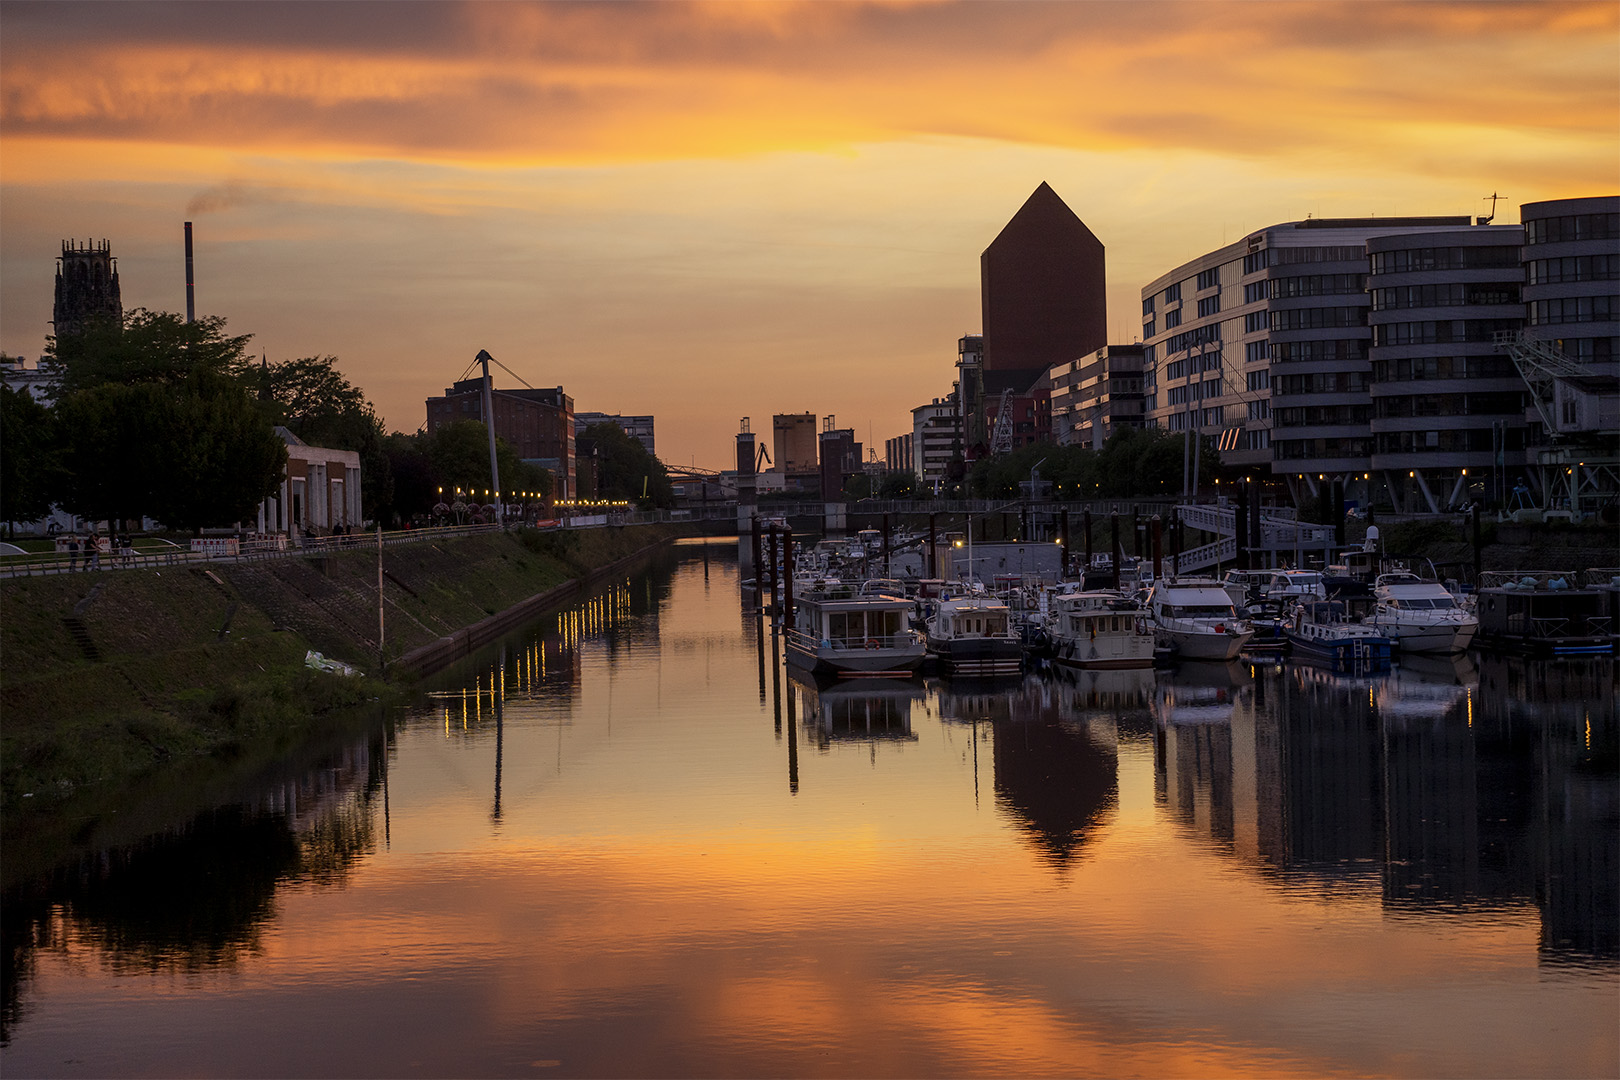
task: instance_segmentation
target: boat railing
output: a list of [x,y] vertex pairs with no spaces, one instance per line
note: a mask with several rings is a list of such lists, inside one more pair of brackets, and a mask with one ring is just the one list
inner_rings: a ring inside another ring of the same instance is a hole
[[802,648],[812,651],[821,648],[830,648],[842,651],[851,651],[910,648],[922,641],[921,634],[911,630],[903,630],[892,634],[858,635],[838,635],[825,638],[819,638],[795,627],[788,632],[788,640]]

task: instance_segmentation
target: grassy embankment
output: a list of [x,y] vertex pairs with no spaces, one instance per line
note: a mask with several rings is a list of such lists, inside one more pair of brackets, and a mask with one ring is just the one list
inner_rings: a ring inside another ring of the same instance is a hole
[[[376,549],[363,547],[330,555],[160,570],[107,571],[0,581],[0,802],[13,807],[23,798],[58,799],[88,787],[119,787],[154,769],[212,758],[224,760],[318,732],[323,716],[403,692],[378,662]],[[385,549],[386,659],[391,660],[519,602],[678,534],[678,526],[640,526],[561,534],[492,534],[395,546]],[[309,648],[360,667],[366,676],[346,678],[309,669],[303,661]]]

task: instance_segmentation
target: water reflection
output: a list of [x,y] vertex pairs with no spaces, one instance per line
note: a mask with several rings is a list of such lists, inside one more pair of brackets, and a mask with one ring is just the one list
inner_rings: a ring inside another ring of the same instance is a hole
[[1417,918],[1536,906],[1542,919],[1541,951],[1548,962],[1615,958],[1620,906],[1617,822],[1615,662],[1609,659],[1531,663],[1510,657],[1487,657],[1478,669],[1468,658],[1407,660],[1385,675],[1347,676],[1296,663],[1258,668],[1251,679],[1232,670],[1184,668],[1160,680],[1155,702],[1157,795],[1185,827],[1283,887],[1331,898],[1376,893],[1390,916]]
[[8,1071],[48,1073],[89,1047],[88,1073],[529,1073],[542,1061],[568,1073],[1129,1074],[1613,1073],[1618,897],[1615,662],[1422,661],[1361,678],[1288,663],[1049,673],[998,682],[894,681],[815,683],[781,665],[779,636],[740,599],[734,555],[689,547],[477,656],[389,727],[313,770],[141,842],[96,852],[8,897],[3,909]]

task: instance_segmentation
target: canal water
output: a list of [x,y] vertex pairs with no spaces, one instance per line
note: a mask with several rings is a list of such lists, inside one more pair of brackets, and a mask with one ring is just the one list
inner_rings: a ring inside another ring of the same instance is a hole
[[153,836],[74,857],[6,897],[2,1070],[9,1076],[1101,1075],[1614,1076],[1620,1067],[1620,834],[1614,661],[1480,658],[1410,662],[1385,675],[1349,678],[1290,663],[1026,677],[1005,683],[893,682],[816,686],[788,673],[740,590],[736,544],[694,542],[490,650],[322,762]]

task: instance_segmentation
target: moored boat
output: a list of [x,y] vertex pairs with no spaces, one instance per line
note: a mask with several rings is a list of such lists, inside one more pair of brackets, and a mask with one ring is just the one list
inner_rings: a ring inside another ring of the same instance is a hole
[[971,593],[962,597],[940,600],[927,625],[927,653],[949,674],[979,676],[1014,675],[1022,669],[1022,642],[1006,605],[997,599]]
[[820,588],[795,599],[794,624],[785,641],[787,662],[810,672],[868,676],[910,674],[919,667],[927,650],[922,636],[908,627],[913,602],[901,595],[859,592],[854,585],[837,585]]
[[1145,609],[1134,600],[1113,592],[1096,591],[1062,594],[1053,598],[1048,624],[1048,634],[1054,659],[1059,663],[1079,668],[1124,668],[1151,667],[1154,655],[1155,637]]
[[1252,636],[1252,629],[1238,617],[1230,598],[1219,582],[1206,578],[1183,578],[1155,583],[1149,598],[1149,607],[1157,642],[1182,659],[1225,661],[1234,659]]
[[1339,601],[1317,601],[1297,605],[1288,624],[1287,635],[1292,656],[1325,663],[1337,669],[1379,670],[1389,667],[1392,641],[1375,627],[1346,618],[1344,603]]
[[1504,574],[1487,572],[1477,593],[1476,612],[1480,624],[1475,642],[1484,647],[1557,655],[1609,655],[1615,650],[1615,617],[1606,610],[1606,596],[1596,588],[1579,587],[1572,574],[1557,572],[1516,572]]
[[1479,620],[1460,606],[1454,596],[1441,584],[1422,580],[1414,573],[1400,571],[1381,575],[1376,579],[1374,624],[1389,637],[1403,653],[1423,652],[1446,653],[1465,651],[1478,631]]

